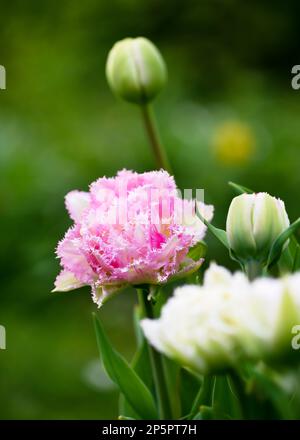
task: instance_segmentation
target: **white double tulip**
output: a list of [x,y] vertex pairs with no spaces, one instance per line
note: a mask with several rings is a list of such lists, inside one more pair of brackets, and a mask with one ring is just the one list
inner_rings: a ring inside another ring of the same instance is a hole
[[297,354],[292,348],[291,343],[293,326],[300,323],[300,273],[294,274],[281,279],[259,278],[251,283],[242,272],[231,273],[226,269],[215,264],[211,264],[210,268],[206,271],[203,286],[187,285],[176,289],[174,295],[163,308],[160,318],[155,320],[143,319],[142,324],[144,332],[150,343],[160,351],[173,358],[183,365],[204,374],[221,371],[227,368],[237,366],[241,360],[263,360],[271,363],[280,361],[287,362]]

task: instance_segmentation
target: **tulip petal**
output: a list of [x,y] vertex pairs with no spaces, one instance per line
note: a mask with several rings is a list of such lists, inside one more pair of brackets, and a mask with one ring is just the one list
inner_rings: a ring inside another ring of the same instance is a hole
[[81,220],[83,212],[89,206],[90,202],[90,197],[89,193],[75,190],[68,193],[65,198],[65,204],[70,216],[74,222],[78,222]]
[[99,308],[110,298],[115,294],[118,293],[127,287],[128,287],[128,284],[123,284],[101,285],[97,285],[97,283],[95,283],[92,287],[92,297],[93,301],[97,304]]
[[55,283],[55,288],[51,291],[54,292],[65,292],[79,288],[83,286],[84,284],[79,281],[74,275],[72,272],[64,270],[63,269],[57,277]]
[[249,258],[256,252],[256,246],[253,233],[253,226],[252,222],[255,199],[255,194],[243,194],[233,199],[229,208],[226,225],[226,229],[230,247],[241,257]]
[[284,203],[280,200],[273,197],[266,193],[259,193],[255,195],[255,203],[253,213],[253,231],[258,253],[262,253],[264,249],[269,250],[275,238],[277,238],[289,225],[289,221],[285,210]]

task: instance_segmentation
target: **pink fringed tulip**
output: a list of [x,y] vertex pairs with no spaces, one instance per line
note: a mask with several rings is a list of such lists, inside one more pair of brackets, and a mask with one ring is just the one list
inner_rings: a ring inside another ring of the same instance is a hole
[[[198,243],[205,235],[206,227],[194,214],[196,202],[184,200],[180,198],[173,178],[165,171],[156,171],[140,174],[123,169],[113,178],[104,177],[91,184],[89,192],[71,191],[66,197],[66,207],[74,223],[57,247],[57,254],[60,259],[63,269],[56,279],[54,291],[67,291],[89,284],[92,288],[93,299],[99,306],[111,294],[129,285],[152,284],[163,284],[175,278],[194,271],[201,265],[203,258],[196,261],[188,257],[188,250]],[[213,217],[213,207],[200,204],[202,214],[208,221]]]

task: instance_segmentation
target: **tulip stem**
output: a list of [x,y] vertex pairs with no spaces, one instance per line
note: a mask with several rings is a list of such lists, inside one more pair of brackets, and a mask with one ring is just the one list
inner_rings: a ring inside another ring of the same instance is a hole
[[237,403],[236,408],[237,413],[235,416],[239,419],[247,419],[247,403],[248,397],[245,388],[245,384],[241,378],[236,372],[236,371],[232,369],[229,373],[227,377],[228,383],[234,395],[237,400],[236,403]]
[[145,104],[141,106],[142,115],[146,132],[149,139],[150,143],[158,168],[163,168],[171,174],[173,174],[171,168],[166,152],[162,144],[159,133],[154,113],[152,108],[149,104]]
[[203,377],[203,381],[197,394],[194,400],[190,416],[191,418],[193,417],[199,412],[200,406],[204,405],[209,406],[211,406],[212,402],[211,403],[212,397],[212,392],[215,380],[215,376],[211,375],[204,375]]
[[[163,361],[161,354],[154,349],[151,345],[147,343],[150,359],[152,370],[154,384],[158,406],[159,414],[161,420],[171,419],[171,412],[168,394],[168,391],[165,379],[165,374],[164,370]],[[152,318],[154,317],[152,303],[147,299],[148,293],[148,289],[137,289],[138,299],[142,317]]]
[[262,276],[263,269],[261,265],[261,264],[254,260],[249,260],[244,266],[244,270],[250,281],[251,281],[260,276],[261,274]]

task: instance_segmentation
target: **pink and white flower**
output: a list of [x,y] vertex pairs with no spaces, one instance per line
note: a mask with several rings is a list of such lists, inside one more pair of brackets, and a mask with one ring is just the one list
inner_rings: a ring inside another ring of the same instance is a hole
[[[63,269],[56,279],[54,291],[69,291],[85,285],[91,285],[94,300],[99,306],[111,294],[129,285],[150,284],[163,284],[175,278],[194,271],[201,266],[203,259],[195,261],[188,257],[188,251],[204,237],[207,228],[195,215],[195,201],[184,200],[179,196],[174,179],[165,171],[154,171],[140,174],[122,169],[113,179],[104,177],[91,184],[89,192],[73,191],[67,194],[65,201],[67,209],[74,224],[67,232],[63,240],[58,244],[57,253]],[[198,206],[207,220],[211,220],[214,208],[199,202]]]

